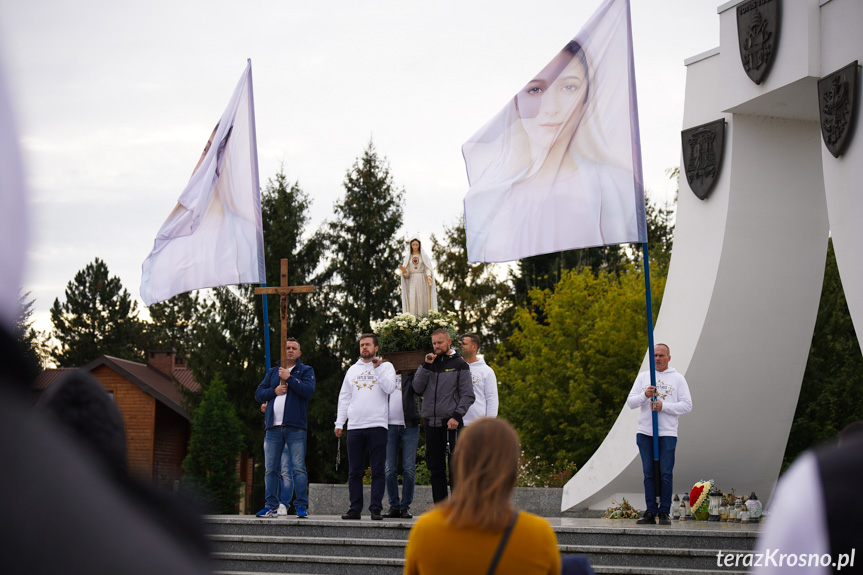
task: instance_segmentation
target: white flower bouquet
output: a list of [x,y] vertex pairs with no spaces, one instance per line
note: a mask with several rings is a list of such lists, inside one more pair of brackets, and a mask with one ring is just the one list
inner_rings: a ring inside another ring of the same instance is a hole
[[426,314],[419,317],[406,313],[401,313],[392,318],[372,323],[372,329],[378,337],[381,352],[389,352],[431,349],[431,333],[440,328],[448,329],[451,336],[455,333],[457,316],[451,312],[445,312],[438,310],[431,310]]

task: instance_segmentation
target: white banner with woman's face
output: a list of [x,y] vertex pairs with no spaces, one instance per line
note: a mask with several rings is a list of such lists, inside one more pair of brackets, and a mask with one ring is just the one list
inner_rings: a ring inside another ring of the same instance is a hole
[[632,52],[629,0],[606,0],[580,32],[489,122],[462,146],[470,185],[465,201],[465,225],[470,262],[502,262],[540,254],[587,247],[646,241],[641,155]]

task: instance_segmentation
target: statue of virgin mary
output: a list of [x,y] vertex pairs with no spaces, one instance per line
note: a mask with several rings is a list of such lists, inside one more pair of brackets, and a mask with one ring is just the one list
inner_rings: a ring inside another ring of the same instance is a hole
[[419,240],[415,238],[409,242],[404,263],[400,265],[402,304],[403,312],[412,314],[416,316],[420,316],[433,309],[437,309],[437,297],[431,260],[423,249]]

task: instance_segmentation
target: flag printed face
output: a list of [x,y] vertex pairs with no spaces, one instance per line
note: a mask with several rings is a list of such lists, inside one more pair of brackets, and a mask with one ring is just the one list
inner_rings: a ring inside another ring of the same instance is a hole
[[173,211],[158,232],[153,249],[142,266],[141,297],[147,305],[168,299],[177,294],[201,288],[248,283],[265,283],[262,228],[251,80],[251,67],[249,63],[224,113],[212,133],[186,187]]
[[606,0],[580,32],[512,98],[506,107],[464,144],[463,149],[470,187],[465,199],[465,224],[470,262],[502,262],[545,253],[595,246],[646,241],[643,188],[628,0]]

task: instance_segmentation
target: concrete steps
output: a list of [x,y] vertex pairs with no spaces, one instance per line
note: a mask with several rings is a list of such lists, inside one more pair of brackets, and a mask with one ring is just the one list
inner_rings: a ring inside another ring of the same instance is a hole
[[[308,519],[262,519],[246,516],[209,516],[207,522],[217,572],[227,575],[261,573],[349,574],[353,575],[402,573],[404,549],[413,521],[392,519],[372,523],[367,516],[361,521],[344,521],[334,516],[314,516]],[[698,523],[681,523],[666,527],[654,526],[636,526],[634,520],[616,520],[551,518],[563,554],[585,554],[598,575],[626,574],[630,575],[745,574],[745,568],[721,567],[717,564],[717,553],[748,553],[754,546],[759,526]]]

